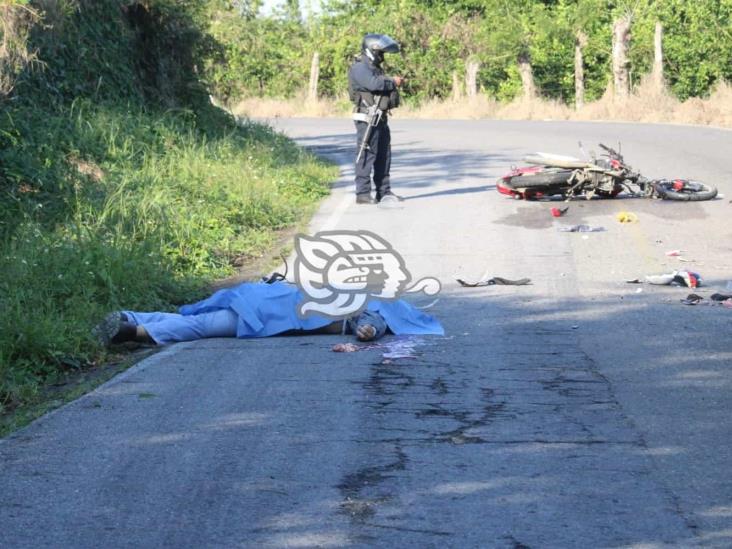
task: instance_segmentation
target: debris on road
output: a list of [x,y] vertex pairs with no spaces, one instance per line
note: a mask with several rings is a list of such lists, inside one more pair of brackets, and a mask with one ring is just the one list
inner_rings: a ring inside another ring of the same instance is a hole
[[636,278],[634,279],[630,279],[625,281],[626,283],[633,284],[641,284],[642,282],[640,279]]
[[569,206],[568,206],[564,208],[560,208],[552,207],[550,211],[552,216],[555,217],[560,217],[564,215],[565,215],[569,208]]
[[387,350],[382,355],[383,359],[390,360],[409,358],[417,358],[416,347],[421,341],[415,338],[408,338],[404,339],[394,339],[387,342],[383,345]]
[[648,275],[645,277],[646,281],[650,284],[659,285],[670,285],[674,278],[674,272],[669,274],[657,275]]
[[697,273],[690,272],[690,271],[683,270],[681,271],[677,271],[673,282],[682,283],[688,287],[695,288],[701,285],[701,276]]
[[560,227],[557,229],[561,232],[600,232],[605,231],[605,228],[600,226],[593,226],[581,224],[582,225],[576,225]]
[[680,250],[676,249],[678,250],[671,250],[666,252],[665,255],[671,257],[676,257],[681,256],[684,252],[684,250]]
[[455,279],[462,287],[479,287],[495,285],[514,285],[516,286],[531,285],[531,279],[525,278],[514,280],[498,277],[494,277],[487,280],[482,280],[474,283],[465,281],[461,279]]
[[333,352],[339,352],[343,353],[356,352],[361,350],[366,347],[359,346],[353,343],[338,343],[333,346],[332,349]]
[[620,211],[616,216],[617,221],[621,223],[630,223],[637,222],[638,218],[636,214],[632,212]]
[[646,280],[649,284],[660,285],[676,285],[694,288],[701,286],[702,281],[701,276],[697,273],[685,270],[680,270],[672,273],[657,275],[646,275]]
[[382,343],[360,344],[350,343],[340,343],[333,345],[331,351],[341,353],[348,353],[374,349],[383,349],[382,356],[386,364],[398,359],[417,358],[418,354],[416,350],[417,346],[424,344],[424,340],[417,337],[396,337]]
[[689,305],[696,305],[700,302],[704,300],[705,299],[701,296],[697,294],[689,294],[686,299],[684,299],[680,300],[682,304]]
[[715,293],[710,296],[710,301],[707,301],[704,297],[697,294],[689,294],[686,299],[679,300],[681,303],[687,305],[695,305],[699,304],[723,306],[727,308],[732,308],[732,294],[723,294]]

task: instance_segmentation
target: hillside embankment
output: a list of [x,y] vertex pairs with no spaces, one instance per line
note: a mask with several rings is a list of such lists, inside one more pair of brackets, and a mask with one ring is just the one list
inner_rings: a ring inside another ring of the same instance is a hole
[[266,126],[250,123],[237,124],[230,115],[210,104],[208,92],[197,77],[197,59],[208,43],[196,14],[166,0],[138,3],[119,0],[5,0],[0,7],[0,194],[0,407],[0,414],[47,400],[47,390],[113,359],[90,335],[90,329],[107,311],[119,309],[169,309],[199,296],[212,283],[269,252],[280,231],[301,223],[327,190],[335,169],[311,156]]

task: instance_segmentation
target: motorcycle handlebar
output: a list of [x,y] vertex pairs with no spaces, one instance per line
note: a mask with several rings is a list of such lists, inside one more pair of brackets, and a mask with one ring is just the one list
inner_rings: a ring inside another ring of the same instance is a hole
[[615,155],[617,154],[615,150],[601,143],[599,145],[600,149],[601,148],[611,155]]

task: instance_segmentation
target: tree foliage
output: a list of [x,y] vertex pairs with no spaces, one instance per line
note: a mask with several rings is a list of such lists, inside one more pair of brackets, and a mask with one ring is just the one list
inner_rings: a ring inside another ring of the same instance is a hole
[[480,62],[478,81],[482,91],[500,99],[509,99],[520,93],[521,83],[517,68],[518,57],[530,60],[541,95],[569,102],[574,101],[574,47],[579,30],[589,38],[584,50],[587,97],[591,99],[601,96],[610,81],[611,29],[615,17],[630,12],[633,16],[631,52],[633,82],[637,82],[650,69],[653,59],[653,34],[656,20],[664,24],[665,73],[671,89],[680,99],[707,94],[719,81],[732,79],[732,0],[451,0],[398,0],[388,3],[371,0],[329,0],[321,12],[304,20],[299,14],[299,1],[288,0],[278,12],[264,16],[259,12],[260,0],[211,0],[207,2],[209,29],[219,45],[217,54],[209,56],[205,72],[216,93],[223,96],[296,96],[306,88],[312,52],[319,51],[321,64],[319,94],[336,98],[345,94],[347,66],[359,51],[362,35],[369,32],[389,33],[403,45],[402,54],[387,56],[388,70],[412,76],[408,96],[414,101],[450,95],[455,74],[462,78],[468,59]]

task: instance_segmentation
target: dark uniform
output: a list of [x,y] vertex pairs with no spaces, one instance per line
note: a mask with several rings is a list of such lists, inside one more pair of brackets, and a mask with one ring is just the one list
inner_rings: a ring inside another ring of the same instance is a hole
[[[383,105],[394,106],[394,97],[397,92],[397,84],[394,79],[386,76],[380,65],[384,52],[398,51],[399,46],[388,37],[381,35],[367,35],[364,41],[364,52],[356,58],[349,71],[349,91],[354,104],[354,119],[357,135],[357,156],[369,127],[367,113],[370,106],[384,97]],[[370,199],[372,171],[377,203],[386,195],[392,195],[390,184],[391,138],[388,123],[388,112],[384,112],[378,124],[371,129],[367,144],[355,166],[355,183],[358,202],[367,203]],[[388,46],[382,50],[375,49],[385,42]],[[376,37],[375,45],[368,41],[369,37]],[[392,95],[391,105],[386,99]],[[373,48],[367,52],[368,47]]]

